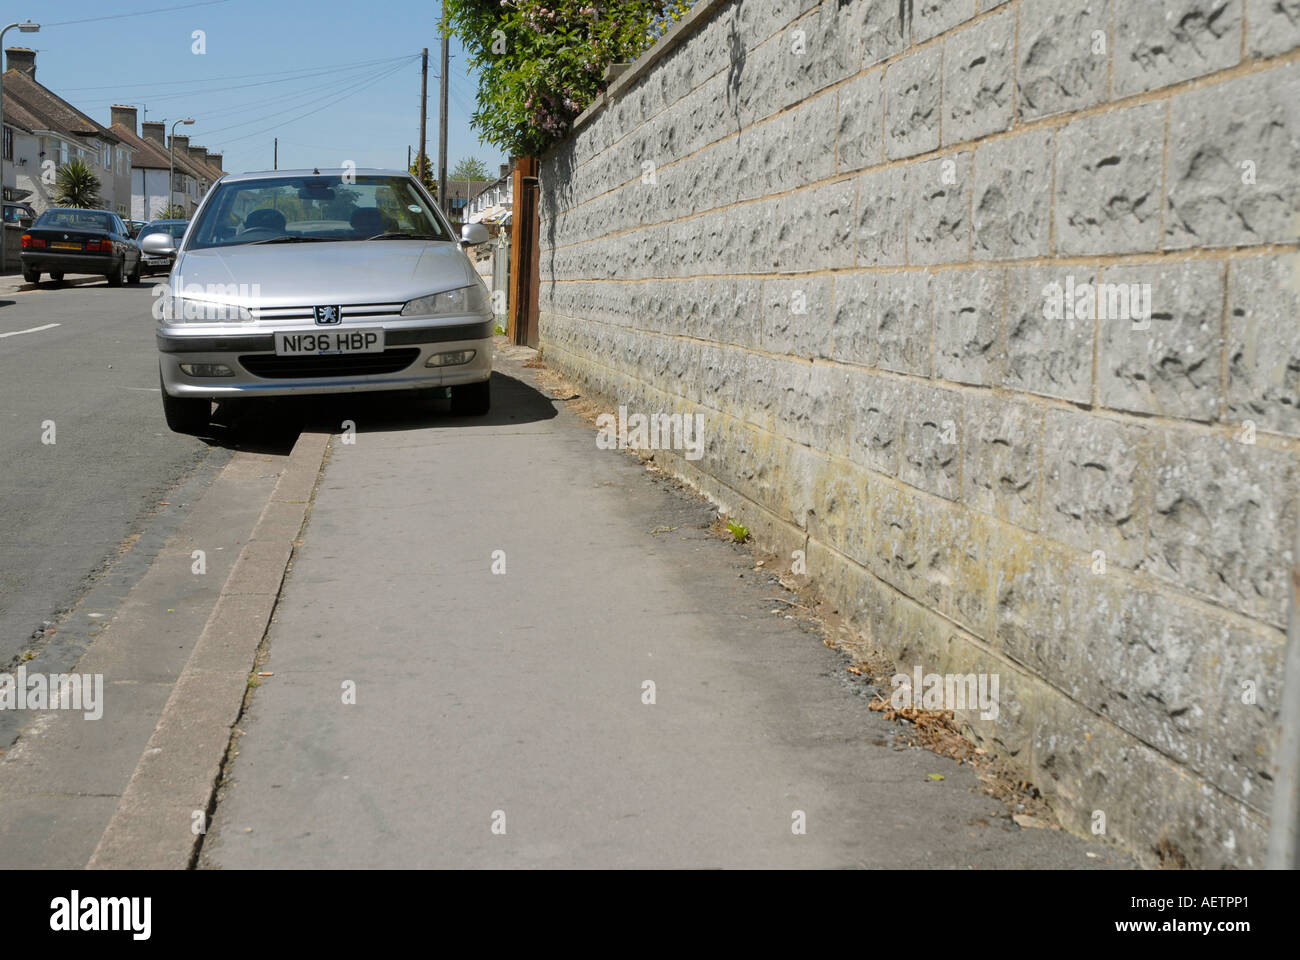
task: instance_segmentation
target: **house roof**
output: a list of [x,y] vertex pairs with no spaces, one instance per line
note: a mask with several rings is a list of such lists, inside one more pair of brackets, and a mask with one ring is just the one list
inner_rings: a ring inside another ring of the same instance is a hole
[[111,143],[119,142],[119,137],[46,88],[29,75],[17,69],[9,69],[4,75],[5,115],[9,118],[11,102],[14,107],[14,119],[31,131],[47,130],[77,138],[97,137]]
[[110,128],[132,151],[131,164],[133,168],[160,169],[169,169],[168,153],[153,141],[142,138],[121,123],[115,123]]
[[43,129],[39,120],[20,102],[11,96],[10,91],[6,88],[4,92],[3,106],[4,110],[4,123],[9,126],[15,127],[29,133],[36,129]]
[[[140,136],[121,123],[112,124],[111,130],[133,149],[132,168],[159,169],[170,170],[171,162],[170,151],[152,139]],[[198,179],[215,182],[222,174],[209,165],[197,163],[184,149],[177,149],[174,154],[175,169]]]
[[200,163],[192,157],[188,157],[192,165],[200,166],[208,172],[208,178],[210,182],[214,182],[226,173],[218,167],[208,162]]

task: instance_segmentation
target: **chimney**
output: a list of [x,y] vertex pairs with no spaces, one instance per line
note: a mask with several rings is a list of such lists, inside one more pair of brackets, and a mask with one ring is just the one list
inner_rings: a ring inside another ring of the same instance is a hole
[[172,135],[172,145],[177,155],[187,157],[189,153],[189,135]]
[[141,136],[145,139],[154,142],[161,148],[166,149],[165,136],[165,121],[146,121],[141,124]]
[[222,165],[223,154],[209,153],[207,156],[207,160],[208,164],[218,170],[222,170],[224,169]]
[[134,106],[114,105],[111,108],[111,116],[110,125],[121,124],[133,134],[137,133],[137,110]]
[[508,176],[510,172],[510,165],[506,163],[502,163],[500,166],[500,178],[504,178]]
[[206,165],[208,161],[208,157],[206,148],[201,146],[190,146],[188,149],[189,156],[200,164]]
[[36,75],[35,59],[36,53],[33,49],[22,47],[10,47],[5,50],[7,65],[7,69],[15,69],[29,76],[34,80]]

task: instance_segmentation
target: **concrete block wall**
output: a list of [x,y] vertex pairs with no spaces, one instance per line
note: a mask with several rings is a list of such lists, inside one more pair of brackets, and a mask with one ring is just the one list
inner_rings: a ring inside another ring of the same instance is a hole
[[1049,798],[1069,830],[1104,833],[1147,863],[1256,867],[1264,862],[1300,465],[1300,1],[1272,0],[702,0],[670,50],[629,73],[542,162],[540,334],[545,357],[615,409],[704,415],[704,457],[667,456],[674,467],[785,557],[802,550],[814,583],[904,668],[1000,675],[1002,708],[995,722],[964,715],[975,737],[1018,766]]

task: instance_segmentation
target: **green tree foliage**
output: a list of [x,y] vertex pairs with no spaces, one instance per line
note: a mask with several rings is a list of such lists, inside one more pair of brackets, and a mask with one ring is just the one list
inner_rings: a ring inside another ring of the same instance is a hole
[[470,181],[482,181],[488,179],[487,167],[477,158],[469,157],[461,160],[449,176],[449,180]]
[[410,164],[409,172],[418,179],[419,179],[429,193],[436,197],[437,193],[437,182],[432,170],[432,165],[427,158],[425,163],[426,167],[423,178],[420,177],[419,168],[419,159],[418,158]]
[[57,205],[65,207],[94,209],[102,206],[99,194],[101,183],[83,160],[73,158],[56,170],[55,192],[54,200]]
[[485,141],[514,156],[539,155],[567,132],[572,122],[606,87],[605,71],[608,64],[633,61],[692,6],[692,0],[516,0],[446,0],[450,24],[467,49],[470,67],[479,71],[477,108],[472,120]]
[[155,219],[188,219],[188,214],[184,206],[180,205],[170,205],[162,204],[158,208],[154,216]]

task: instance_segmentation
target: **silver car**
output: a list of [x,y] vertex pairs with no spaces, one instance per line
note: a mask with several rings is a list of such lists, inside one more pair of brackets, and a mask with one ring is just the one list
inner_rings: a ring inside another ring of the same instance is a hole
[[207,428],[214,399],[450,388],[453,413],[476,415],[489,411],[493,316],[489,293],[462,248],[490,239],[481,224],[466,225],[458,242],[442,212],[417,180],[407,172],[363,169],[260,172],[222,178],[208,192],[180,243],[168,233],[147,233],[140,238],[146,255],[176,258],[167,284],[154,290],[163,408],[171,429],[191,434]]

